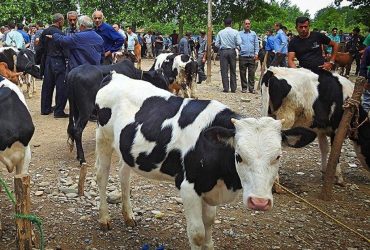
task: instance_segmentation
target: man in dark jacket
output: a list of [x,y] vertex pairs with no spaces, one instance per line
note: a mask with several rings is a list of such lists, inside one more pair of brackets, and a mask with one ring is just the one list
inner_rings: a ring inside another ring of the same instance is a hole
[[69,49],[70,53],[69,57],[68,72],[74,68],[82,64],[99,65],[103,62],[104,58],[104,42],[102,38],[93,30],[93,22],[91,18],[87,16],[82,16],[78,18],[79,28],[80,32],[70,34],[67,36],[56,33],[52,35],[52,38],[64,48]]
[[55,86],[56,90],[54,116],[56,118],[64,118],[69,116],[64,111],[67,100],[67,85],[65,84],[66,64],[66,57],[65,52],[60,44],[48,37],[56,33],[63,35],[62,29],[64,22],[64,18],[62,14],[58,13],[53,15],[53,24],[42,32],[40,40],[43,53],[41,66],[44,77],[41,95],[41,115],[47,115],[53,112],[52,107],[52,99]]
[[360,51],[364,49],[365,48],[364,44],[363,46],[364,38],[361,34],[360,36],[360,29],[357,27],[356,26],[353,30],[353,34],[350,40],[347,44],[347,48],[350,54],[352,55],[353,59],[351,63],[346,68],[346,75],[349,75],[351,68],[352,62],[355,61],[356,61],[356,68],[355,75],[357,75],[359,74],[360,66],[361,55]]

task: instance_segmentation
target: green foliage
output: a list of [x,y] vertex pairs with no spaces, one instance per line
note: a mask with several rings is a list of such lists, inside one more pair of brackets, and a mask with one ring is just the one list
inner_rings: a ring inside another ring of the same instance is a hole
[[[188,31],[198,33],[200,29],[207,29],[207,0],[47,0],[2,0],[0,11],[0,26],[10,21],[21,22],[23,17],[27,17],[27,23],[33,23],[39,20],[50,22],[52,14],[58,12],[64,14],[71,10],[76,10],[76,3],[80,3],[82,14],[91,16],[94,10],[102,10],[108,23],[119,23],[125,26],[130,25],[147,30],[159,31],[165,34],[170,34],[174,29],[182,33]],[[268,29],[273,29],[274,22],[280,22],[290,30],[295,30],[295,17],[309,14],[301,11],[297,5],[293,5],[290,0],[279,1],[275,0],[213,0],[213,22],[214,34],[223,28],[223,19],[229,16],[233,18],[235,28],[241,30],[244,19],[249,18],[252,22],[252,29],[259,33],[263,33]],[[369,0],[352,0],[352,6],[357,6],[356,8],[348,7],[329,6],[319,11],[315,18],[313,27],[329,30],[333,25],[346,31],[351,30],[355,25],[359,25],[363,28],[370,22]],[[336,0],[336,4],[340,4],[341,0]]]

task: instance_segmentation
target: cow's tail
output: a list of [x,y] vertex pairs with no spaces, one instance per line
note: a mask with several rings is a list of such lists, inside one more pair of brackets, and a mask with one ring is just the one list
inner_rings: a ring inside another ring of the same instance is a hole
[[262,83],[261,85],[262,99],[261,97],[262,104],[261,115],[264,116],[268,116],[269,101],[270,99],[269,92],[269,88],[268,83],[266,87],[266,85]]
[[68,99],[70,112],[69,117],[69,123],[67,129],[68,138],[67,140],[67,144],[70,151],[71,152],[73,151],[74,145],[74,134],[75,128],[74,115],[76,111],[75,102],[76,101],[74,101],[76,97],[74,93],[74,90],[71,78],[67,76],[67,77]]

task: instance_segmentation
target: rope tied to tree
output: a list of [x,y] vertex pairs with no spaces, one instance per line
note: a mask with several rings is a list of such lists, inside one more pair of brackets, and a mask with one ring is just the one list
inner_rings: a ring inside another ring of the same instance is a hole
[[348,134],[350,138],[357,140],[358,138],[358,128],[362,126],[365,122],[369,121],[369,114],[360,124],[359,121],[359,116],[360,118],[359,109],[359,105],[361,105],[361,102],[353,99],[354,98],[347,98],[343,106],[344,109],[352,109],[354,113],[354,121],[352,122],[350,122],[349,127]]
[[[31,214],[25,215],[27,214],[20,214],[16,213],[15,216],[15,218],[24,219],[31,221],[31,223],[35,224],[39,232],[40,236],[40,250],[44,250],[44,233],[42,227],[42,220],[38,217],[35,215]],[[12,192],[10,191],[8,186],[4,180],[0,177],[0,184],[4,189],[6,194],[13,204],[15,207],[16,203],[16,200]]]

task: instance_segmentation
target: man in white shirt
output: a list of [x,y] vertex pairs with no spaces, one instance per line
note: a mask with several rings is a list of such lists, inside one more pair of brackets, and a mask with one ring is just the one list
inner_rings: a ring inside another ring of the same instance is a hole
[[147,52],[146,54],[147,58],[153,58],[152,41],[152,33],[150,30],[144,37],[144,41],[146,45]]
[[135,46],[138,42],[138,38],[136,34],[132,31],[132,27],[128,26],[127,29],[127,50],[128,52],[132,52],[133,54],[135,47]]

